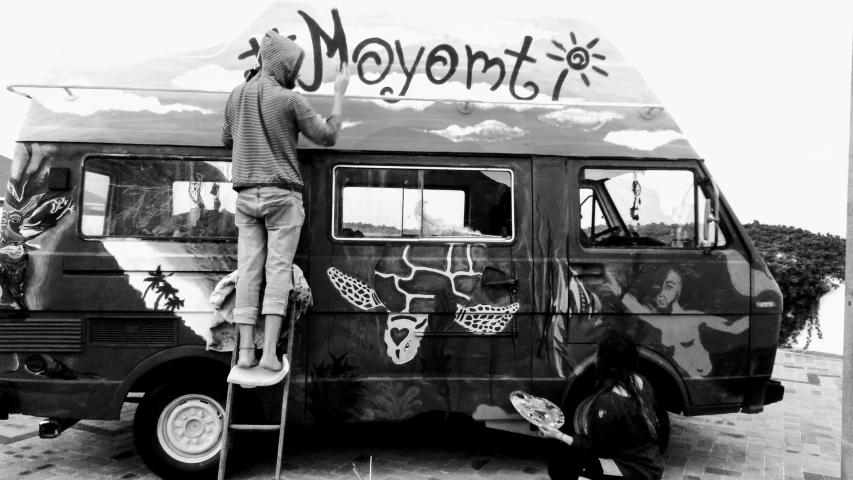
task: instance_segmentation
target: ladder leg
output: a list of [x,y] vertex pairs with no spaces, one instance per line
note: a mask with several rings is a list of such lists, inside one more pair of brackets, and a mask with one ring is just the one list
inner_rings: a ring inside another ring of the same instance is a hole
[[[222,436],[219,466],[217,480],[224,480],[226,467],[227,458],[230,442],[230,436],[231,418],[233,402],[234,385],[231,383],[227,383],[227,392],[223,430]],[[231,361],[231,369],[236,365],[239,347],[239,329],[235,323],[235,343]]]
[[295,302],[291,301],[290,316],[290,325],[289,330],[286,356],[291,369],[285,378],[279,433],[279,438],[276,465],[276,473],[275,480],[281,480],[281,467],[283,455],[284,441],[284,436],[289,395],[290,380],[293,374],[292,362],[293,356],[293,349],[296,321],[296,309],[294,305]]

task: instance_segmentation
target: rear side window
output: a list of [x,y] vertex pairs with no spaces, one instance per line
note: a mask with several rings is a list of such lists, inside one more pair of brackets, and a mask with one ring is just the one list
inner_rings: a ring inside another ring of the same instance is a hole
[[334,237],[340,239],[415,239],[475,238],[484,241],[511,241],[513,236],[513,178],[510,170],[494,169],[432,169],[428,168],[337,166],[334,171]]
[[692,171],[671,169],[600,169],[587,168],[581,171],[580,186],[581,205],[580,226],[581,243],[588,247],[658,247],[682,249],[697,248],[701,245],[700,239],[708,235],[701,236],[702,222],[702,212],[697,203],[704,207],[705,199]]
[[237,238],[237,228],[234,222],[235,193],[231,187],[231,162],[199,160],[111,158],[88,158],[84,166],[84,191],[80,230],[83,235],[93,237],[166,238],[184,237],[202,239]]

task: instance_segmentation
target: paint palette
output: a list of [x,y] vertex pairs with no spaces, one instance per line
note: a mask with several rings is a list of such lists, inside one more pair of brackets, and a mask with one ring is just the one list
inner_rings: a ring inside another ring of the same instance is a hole
[[563,412],[554,404],[546,399],[534,396],[522,391],[515,391],[510,394],[510,399],[513,405],[520,414],[528,421],[537,426],[541,426],[546,425],[555,428],[559,428],[564,424],[565,420]]

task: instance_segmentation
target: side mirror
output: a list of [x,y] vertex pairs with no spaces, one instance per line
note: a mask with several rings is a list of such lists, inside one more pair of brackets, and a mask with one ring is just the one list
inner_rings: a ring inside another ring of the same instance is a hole
[[712,193],[711,198],[705,201],[703,214],[702,231],[700,241],[700,246],[708,249],[709,252],[718,246],[720,211],[720,207],[719,190],[716,183],[711,179],[707,179],[704,183],[709,185]]

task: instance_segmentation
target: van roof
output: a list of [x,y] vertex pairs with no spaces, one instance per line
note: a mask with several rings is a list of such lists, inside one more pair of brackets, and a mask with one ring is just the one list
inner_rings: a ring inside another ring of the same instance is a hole
[[[321,116],[330,112],[335,69],[346,60],[352,75],[344,106],[344,124],[335,150],[489,153],[670,158],[699,158],[672,118],[637,71],[595,26],[582,20],[555,17],[502,19],[499,12],[483,11],[477,20],[462,16],[435,17],[432,12],[404,16],[367,5],[339,12],[326,7],[283,2],[274,4],[233,41],[217,47],[164,58],[138,57],[117,53],[114,59],[101,57],[94,67],[85,55],[66,55],[42,84],[15,85],[8,88],[33,99],[18,141],[76,142],[163,145],[219,146],[225,101],[232,88],[242,82],[245,71],[255,67],[258,42],[271,27],[285,35],[293,35],[306,54],[299,89]],[[303,139],[299,139],[302,148],[318,148]]]

